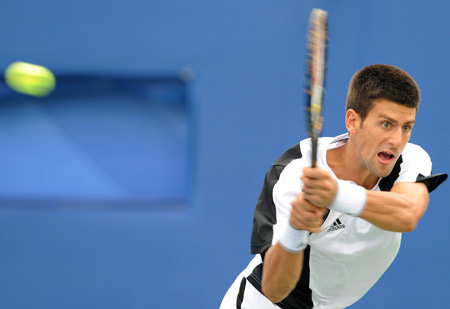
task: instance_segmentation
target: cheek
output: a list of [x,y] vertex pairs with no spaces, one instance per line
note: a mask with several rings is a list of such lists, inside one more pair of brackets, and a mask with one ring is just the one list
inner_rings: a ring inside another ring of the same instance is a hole
[[402,146],[402,150],[404,148],[409,141],[411,136],[411,134],[409,133],[405,133],[407,134],[404,134]]
[[362,145],[363,145],[362,152],[366,155],[364,156],[369,156],[371,157],[376,153],[383,143],[384,139],[382,132],[377,132],[377,130],[368,130],[365,135],[364,138]]
[[362,135],[365,144],[368,145],[372,145],[382,139],[383,136],[381,131],[371,128],[367,128],[369,129],[365,130],[363,136]]
[[411,136],[411,131],[407,132],[405,132],[404,137],[405,142],[406,140],[406,144],[408,142]]

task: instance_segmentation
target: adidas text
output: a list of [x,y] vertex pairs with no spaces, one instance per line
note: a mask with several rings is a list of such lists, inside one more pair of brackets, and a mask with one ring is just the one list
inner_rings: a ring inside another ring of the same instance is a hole
[[345,228],[345,225],[343,224],[342,224],[335,226],[331,226],[327,231],[327,232],[331,232],[339,229]]

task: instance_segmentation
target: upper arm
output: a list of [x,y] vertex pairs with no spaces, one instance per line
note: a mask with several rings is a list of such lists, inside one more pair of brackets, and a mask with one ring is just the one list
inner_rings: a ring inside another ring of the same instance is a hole
[[422,217],[426,210],[429,202],[429,193],[433,191],[437,186],[446,179],[446,175],[432,175],[432,164],[431,159],[427,152],[418,145],[408,144],[403,153],[403,161],[401,164],[401,170],[398,177],[390,191],[394,193],[401,194],[403,198],[405,198],[412,207],[419,219]]
[[412,209],[418,217],[417,219],[420,219],[426,211],[428,205],[430,188],[426,183],[418,182],[419,178],[419,175],[424,175],[429,176],[432,172],[432,164],[431,159],[425,150],[420,147],[420,146],[412,144],[408,144],[402,155],[403,161],[401,164],[401,169],[399,175],[390,191],[394,193],[401,194],[404,199],[411,205]]

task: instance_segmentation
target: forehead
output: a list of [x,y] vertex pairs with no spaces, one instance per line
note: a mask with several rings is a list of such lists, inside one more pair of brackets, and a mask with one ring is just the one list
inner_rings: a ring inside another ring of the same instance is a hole
[[368,117],[376,117],[376,118],[388,116],[389,118],[393,118],[401,122],[407,122],[414,121],[416,115],[417,109],[413,107],[409,107],[404,105],[390,100],[381,99],[374,102],[367,116]]

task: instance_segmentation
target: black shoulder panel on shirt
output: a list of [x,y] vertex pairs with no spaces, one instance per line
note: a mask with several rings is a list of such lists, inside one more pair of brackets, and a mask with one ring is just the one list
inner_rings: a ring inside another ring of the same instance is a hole
[[426,177],[421,174],[419,174],[416,180],[416,182],[424,183],[426,185],[429,192],[430,193],[446,180],[448,176],[447,174],[437,174],[431,175]]
[[[401,155],[395,164],[393,169],[391,173],[386,177],[382,178],[379,184],[380,191],[390,191],[400,174],[401,167],[400,166],[403,160]],[[424,183],[426,185],[429,192],[430,193],[438,187],[442,183],[447,179],[448,175],[446,174],[437,174],[426,176],[419,174],[417,177],[416,182]]]
[[399,177],[401,168],[400,166],[403,161],[401,154],[400,156],[396,163],[395,164],[393,169],[389,175],[381,179],[380,184],[379,182],[379,187],[381,191],[390,191],[398,177]]
[[263,187],[259,196],[256,206],[253,222],[253,226],[251,240],[251,254],[257,254],[262,253],[270,247],[272,243],[273,231],[272,226],[276,224],[276,208],[273,199],[273,189],[278,180],[280,175],[283,170],[291,161],[302,157],[300,145],[296,144],[281,155],[273,165],[269,169],[266,174]]
[[[251,240],[251,254],[261,254],[263,258],[267,249],[272,245],[273,233],[273,225],[277,224],[276,211],[276,207],[273,200],[273,189],[285,167],[293,160],[302,158],[300,145],[296,144],[281,155],[273,165],[269,169],[266,174],[263,187],[257,202],[254,216]],[[280,308],[287,309],[299,308],[304,309],[312,308],[313,304],[309,287],[309,245],[305,250],[303,270],[299,281],[296,287],[287,298],[277,304]],[[252,273],[247,279],[251,284],[261,292],[262,269],[262,264],[256,266]]]
[[296,144],[290,148],[279,157],[274,164],[275,165],[287,166],[292,160],[301,158],[303,156],[302,155],[299,143]]

